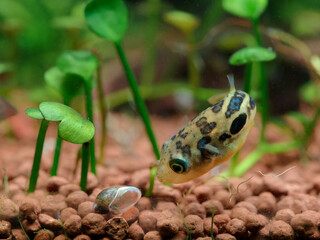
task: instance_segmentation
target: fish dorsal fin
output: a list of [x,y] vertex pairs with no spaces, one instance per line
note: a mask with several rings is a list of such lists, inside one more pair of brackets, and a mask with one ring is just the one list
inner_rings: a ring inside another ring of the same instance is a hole
[[208,102],[212,105],[220,101],[224,98],[229,94],[229,92],[235,91],[234,77],[233,74],[228,74],[227,76],[229,83],[230,87],[230,91],[225,93],[221,93],[213,96],[208,99]]

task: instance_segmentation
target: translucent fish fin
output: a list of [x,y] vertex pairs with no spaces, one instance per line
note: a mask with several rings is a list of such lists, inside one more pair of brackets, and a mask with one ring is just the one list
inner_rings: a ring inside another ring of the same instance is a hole
[[230,92],[232,91],[236,91],[235,90],[234,75],[232,74],[228,74],[227,76],[230,86]]
[[221,93],[213,96],[208,99],[208,102],[212,105],[220,101],[228,95],[228,91],[227,93]]
[[206,144],[204,147],[204,149],[211,153],[211,155],[220,155],[220,153],[219,149],[209,144]]

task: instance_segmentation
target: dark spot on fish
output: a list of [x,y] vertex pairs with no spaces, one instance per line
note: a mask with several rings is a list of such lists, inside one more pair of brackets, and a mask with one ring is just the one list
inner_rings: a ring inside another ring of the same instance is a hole
[[182,144],[181,141],[177,141],[176,144],[176,149],[181,149],[182,148]]
[[240,92],[236,91],[230,101],[226,112],[225,114],[226,118],[228,118],[234,113],[238,111],[239,111],[241,105],[245,96],[245,94]]
[[198,141],[197,146],[197,148],[200,150],[202,159],[205,160],[211,160],[212,155],[213,156],[217,156],[218,154],[218,153],[216,154],[207,150],[206,148],[205,150],[205,145],[211,142],[211,138],[208,136],[206,136],[202,138]]
[[178,135],[180,136],[184,130],[184,129],[183,127],[180,131],[179,129]]
[[207,118],[206,117],[202,117],[196,122],[196,126],[199,127],[201,127],[205,125],[206,123],[207,125]]
[[205,126],[200,129],[200,132],[203,134],[207,134],[211,133],[214,128],[215,128],[216,124],[215,122],[210,122],[212,123],[207,123]]
[[238,117],[233,120],[230,130],[231,134],[237,134],[244,126],[246,122],[247,116],[245,113],[243,113],[238,116]]
[[175,134],[173,137],[171,137],[172,142],[176,137],[176,136]]
[[221,111],[224,101],[225,100],[222,100],[220,101],[212,106],[211,105],[211,110],[215,113],[217,113]]
[[182,149],[182,153],[185,158],[186,156],[190,158],[191,157],[191,153],[190,146],[188,145],[184,145]]
[[249,107],[247,107],[247,112],[248,118],[250,118],[251,112],[251,108]]
[[229,138],[231,138],[231,135],[227,134],[228,133],[224,133],[219,137],[219,141],[224,141]]
[[186,132],[180,135],[180,137],[184,139],[187,137],[188,133],[189,132]]
[[249,100],[251,109],[254,109],[256,105],[254,101],[250,95],[250,102]]

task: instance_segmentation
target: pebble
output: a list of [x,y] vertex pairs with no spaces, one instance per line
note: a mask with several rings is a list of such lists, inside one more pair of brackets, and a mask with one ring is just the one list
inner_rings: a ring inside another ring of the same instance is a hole
[[229,216],[225,214],[222,214],[214,216],[214,223],[217,227],[218,228],[218,232],[219,234],[221,233],[225,233],[226,231],[225,226],[226,228],[227,223],[231,220]]
[[[85,234],[92,236],[101,236],[105,234],[107,223],[102,215],[95,213],[89,213],[89,214],[85,216],[82,220],[82,224],[83,228]],[[109,222],[111,220],[110,218]]]
[[279,197],[277,196],[286,195],[288,192],[288,190],[285,183],[284,182],[281,178],[279,178],[272,176],[264,176],[263,180],[267,191],[270,191],[273,195]]
[[46,188],[48,192],[58,192],[60,187],[64,185],[68,184],[68,182],[65,178],[57,176],[54,176],[52,177],[48,180]]
[[67,240],[69,239],[65,236],[67,235],[62,234],[58,235],[58,236],[53,239],[55,240]]
[[25,231],[29,234],[33,234],[35,232],[39,231],[41,228],[41,226],[38,220],[35,221],[31,223],[27,220],[23,220],[22,223],[22,225]]
[[160,212],[161,212],[165,210],[169,210],[173,213],[177,213],[175,214],[179,215],[179,210],[176,204],[172,202],[159,201],[157,204],[155,209]]
[[275,214],[274,220],[281,220],[289,224],[290,224],[292,217],[296,214],[290,209],[282,209],[278,211],[277,210],[276,216]]
[[182,222],[178,216],[174,213],[173,213],[169,210],[165,210],[161,212],[157,221],[157,228],[160,233],[161,236],[165,238],[170,238],[176,235],[181,227],[182,229]]
[[79,204],[88,200],[88,196],[85,192],[81,191],[77,191],[70,193],[65,200],[68,207],[71,207],[75,209],[78,209]]
[[190,232],[193,237],[199,237],[203,235],[204,228],[203,219],[202,219],[197,215],[187,215],[184,220],[187,228]]
[[71,193],[76,191],[80,191],[81,190],[79,185],[73,184],[68,184],[61,186],[59,189],[59,194],[66,196],[67,196]]
[[192,202],[183,208],[182,211],[185,216],[190,215],[196,215],[200,217],[202,219],[206,217],[206,210],[204,206],[199,203],[195,202]]
[[14,239],[19,240],[28,240],[27,236],[25,235],[22,229],[12,229],[12,235]]
[[220,201],[212,199],[205,201],[200,204],[205,208],[206,214],[206,216],[210,217],[212,214],[212,207],[214,207],[214,215],[222,214],[224,210],[222,203]]
[[36,205],[33,200],[29,199],[25,199],[21,205],[20,204],[19,211],[19,216],[21,220],[27,220],[31,223],[35,221],[36,220],[38,216],[36,215],[41,211],[37,211],[36,213],[35,207],[36,209]]
[[247,229],[253,233],[255,233],[257,232],[269,223],[269,219],[264,216],[260,214],[251,213],[251,212],[246,216],[246,220],[245,225]]
[[153,195],[154,197],[162,199],[166,199],[170,201],[179,202],[182,197],[182,195],[180,191],[171,187],[158,183],[159,184],[154,184]]
[[144,231],[143,230],[137,223],[132,223],[134,224],[131,224],[128,230],[128,233],[130,237],[134,240],[139,240],[143,239],[144,235]]
[[129,225],[133,223],[138,219],[139,215],[139,209],[133,206],[121,215],[127,222]]
[[0,220],[0,239],[4,239],[9,237],[11,232],[11,223],[7,221],[3,220]]
[[87,201],[80,203],[78,206],[78,215],[82,218],[86,216],[88,214],[93,212],[94,206],[94,202],[88,201]]
[[231,210],[231,213],[230,217],[231,219],[236,218],[237,218],[243,221],[244,222],[246,222],[246,218],[250,212],[247,208],[241,207],[236,207]]
[[60,214],[60,220],[64,223],[69,217],[73,215],[77,215],[77,211],[73,208],[70,207],[63,209]]
[[19,208],[14,202],[7,198],[0,196],[0,220],[4,220],[8,221],[12,223],[17,223],[17,214],[15,213],[19,212]]
[[246,208],[247,209],[251,212],[253,213],[257,213],[257,209],[255,205],[250,202],[245,201],[241,201],[239,202],[234,206],[235,208],[240,207]]
[[38,218],[40,223],[42,227],[53,231],[58,231],[62,230],[62,226],[59,220],[56,219],[46,214],[39,214]]
[[215,240],[237,240],[235,237],[227,233],[221,233],[223,234],[218,234],[215,238]]
[[304,237],[309,239],[313,239],[320,238],[319,232],[318,229],[319,213],[309,210],[306,211],[300,214],[296,214],[296,215],[292,217],[290,224],[296,233],[297,234],[302,238]]
[[200,203],[205,201],[209,199],[212,195],[213,194],[213,190],[211,186],[205,185],[201,185],[199,186],[195,188],[194,188],[193,192],[197,198]]
[[246,239],[247,237],[247,230],[245,224],[245,222],[239,219],[235,218],[233,218],[227,223],[226,228],[227,232],[231,234],[238,239]]
[[88,235],[82,234],[77,236],[72,240],[91,240],[91,239]]
[[35,235],[34,240],[50,240],[54,239],[54,233],[52,231],[48,230],[43,230],[41,231],[40,231]]
[[219,200],[221,202],[225,209],[230,209],[235,205],[236,201],[234,197],[230,197],[230,195],[229,191],[222,189],[216,192],[213,199]]
[[258,202],[257,207],[258,213],[260,213],[267,216],[271,216],[273,215],[275,210],[276,210],[276,198],[271,194],[273,193],[268,192],[264,192],[259,195],[259,197],[260,201]]
[[98,181],[97,177],[91,172],[89,172],[87,178],[87,185],[86,190],[89,194],[90,193],[97,187],[99,182]]
[[211,236],[211,224],[212,226],[212,231],[214,236],[218,234],[218,230],[217,226],[213,223],[212,222],[211,216],[210,218],[208,217],[209,218],[205,218],[204,221],[204,233],[210,236]]
[[126,236],[128,232],[129,226],[125,219],[121,217],[115,217],[110,219],[109,219],[106,224],[105,231],[106,231],[108,236],[115,240],[121,240]]
[[151,202],[150,198],[145,197],[141,197],[139,201],[137,202],[136,206],[139,210],[141,212],[145,210],[150,210],[151,208]]
[[293,240],[294,238],[294,232],[291,226],[287,223],[281,220],[275,220],[270,223],[270,227],[269,231],[271,239],[274,240],[280,240],[278,239],[285,240]]
[[154,230],[156,230],[156,225],[157,221],[156,214],[150,210],[145,210],[141,212],[138,218],[138,220],[139,224],[144,231],[144,232],[148,232]]
[[68,234],[69,235],[73,237],[78,235],[81,234],[81,230],[82,224],[81,217],[78,215],[72,215],[64,222],[64,226]]
[[64,196],[60,194],[56,194],[58,195],[48,195],[41,199],[40,202],[41,212],[50,216],[54,218],[57,218],[59,213],[61,212],[61,210],[67,207]]
[[159,232],[157,231],[149,231],[151,232],[147,232],[145,235],[143,239],[146,240],[162,240],[162,238]]

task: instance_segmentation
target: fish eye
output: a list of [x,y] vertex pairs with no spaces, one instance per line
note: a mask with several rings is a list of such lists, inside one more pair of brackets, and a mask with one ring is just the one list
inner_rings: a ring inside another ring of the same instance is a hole
[[247,114],[244,113],[240,114],[237,118],[236,117],[232,123],[230,130],[231,134],[235,134],[239,132],[244,126],[246,122],[247,116]]
[[171,159],[169,163],[170,168],[176,173],[183,173],[188,171],[189,169],[189,165],[187,161],[188,160],[183,159],[179,159],[177,158],[175,159]]

